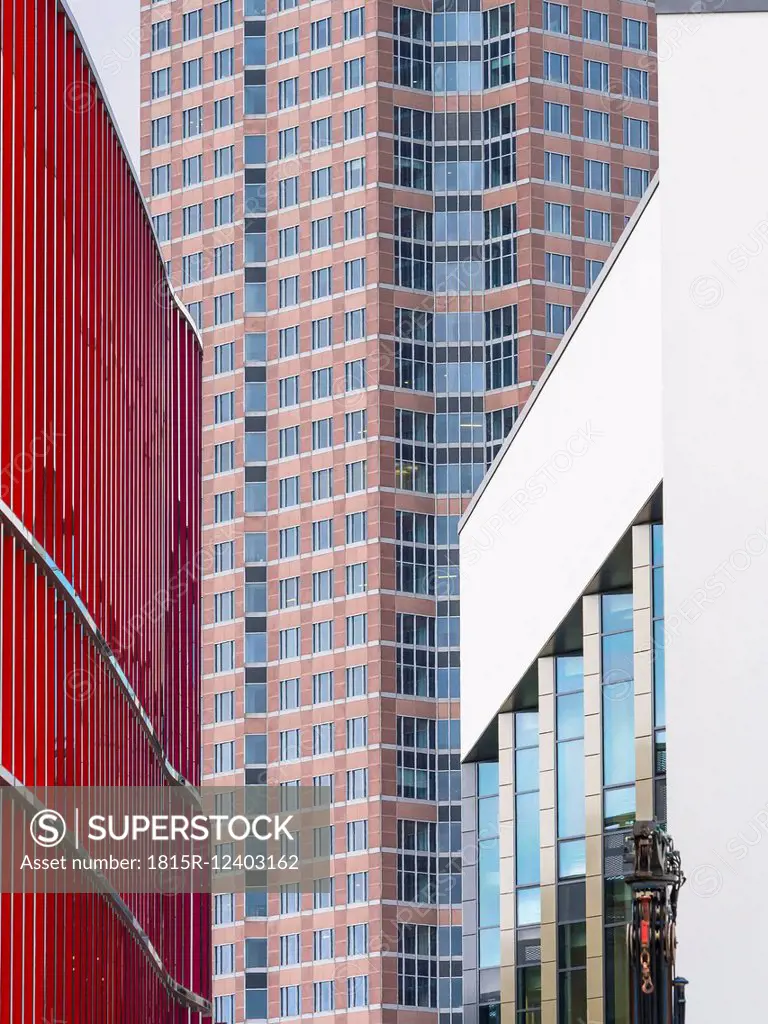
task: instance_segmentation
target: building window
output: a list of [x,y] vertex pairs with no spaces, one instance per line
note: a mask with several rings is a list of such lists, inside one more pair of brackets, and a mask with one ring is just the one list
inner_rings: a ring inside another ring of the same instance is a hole
[[278,187],[278,200],[280,209],[287,208],[298,204],[299,198],[299,181],[298,176],[279,180]]
[[344,135],[345,141],[363,137],[365,133],[365,107],[359,107],[344,111]]
[[225,97],[214,102],[214,128],[217,129],[230,126],[234,123],[234,97]]
[[545,318],[545,329],[547,334],[558,336],[564,335],[571,323],[571,307],[566,305],[551,303],[546,303]]
[[570,157],[566,155],[554,152],[545,152],[544,156],[545,158],[544,171],[545,181],[559,184],[570,185]]
[[545,231],[552,234],[567,235],[571,235],[571,209],[569,205],[553,203],[545,203]]
[[623,68],[622,73],[622,80],[623,96],[631,98],[645,100],[649,99],[649,79],[648,72],[634,68]]
[[233,9],[232,0],[222,0],[216,4],[214,10],[214,31],[221,31],[229,29],[233,27]]
[[202,106],[197,106],[183,111],[182,118],[183,137],[186,139],[200,135],[203,130],[203,110]]
[[585,239],[593,241],[611,243],[610,213],[586,209],[584,214],[585,220]]
[[[317,705],[325,703],[330,703],[333,699],[333,672],[321,672],[313,675],[313,683],[312,694],[313,704]],[[330,741],[332,750],[332,736]]]
[[292,710],[300,707],[300,690],[298,677],[293,679],[281,680],[279,686],[280,710]]
[[332,218],[329,216],[312,221],[311,226],[311,244],[313,250],[329,247],[332,243]]
[[331,549],[332,545],[332,540],[333,532],[332,528],[333,522],[332,518],[313,522],[312,527],[312,550],[315,552]]
[[151,120],[151,141],[152,149],[170,144],[171,139],[171,120],[170,115]]
[[346,669],[346,694],[347,698],[363,696],[367,693],[367,666],[351,666]]
[[317,169],[312,171],[311,182],[311,194],[313,199],[325,198],[331,195],[332,186],[331,167]]
[[549,283],[571,286],[571,257],[560,254],[552,253],[545,253],[545,280]]
[[214,773],[228,773],[234,771],[235,764],[234,747],[234,741],[214,744]]
[[298,28],[292,28],[278,33],[278,60],[290,59],[297,56],[299,52],[299,32]]
[[[368,849],[368,819],[349,821],[346,828],[346,844],[348,853],[364,851]],[[359,955],[367,953],[367,925],[352,925],[348,931],[348,955]],[[354,935],[350,935],[351,929],[363,929]]]
[[624,167],[624,192],[625,196],[633,198],[641,198],[648,187],[649,181],[649,171],[642,168]]
[[331,18],[329,17],[311,23],[311,30],[310,34],[311,44],[311,50],[315,50],[329,47],[331,44]]
[[300,985],[298,985],[280,987],[280,1015],[283,1017],[298,1017],[301,1011],[300,990]]
[[584,89],[607,93],[609,90],[609,67],[608,63],[587,59],[585,59],[583,63]]
[[298,78],[295,77],[278,82],[278,108],[282,110],[298,105]]
[[335,1005],[333,981],[323,981],[319,982],[315,982],[313,986],[314,1012],[318,1013],[333,1012]]
[[281,159],[297,155],[299,150],[299,130],[297,126],[278,131],[278,155]]
[[289,527],[280,530],[279,539],[279,558],[289,558],[298,556],[300,552],[300,527]]
[[171,87],[171,68],[169,67],[152,72],[151,81],[151,95],[153,100],[163,98],[170,95]]
[[368,794],[368,768],[360,768],[347,771],[346,776],[346,792],[348,801],[363,799],[367,798]]
[[183,90],[186,90],[198,87],[202,85],[202,58],[195,58],[195,59],[184,61],[182,65],[182,84]]
[[548,2],[544,0],[543,7],[543,28],[545,32],[567,35],[569,32],[569,10],[567,5]]
[[647,22],[635,19],[624,18],[622,25],[622,45],[628,48],[644,51],[648,51],[648,26]]
[[234,48],[228,48],[214,53],[214,79],[219,80],[234,76]]
[[589,159],[585,159],[584,164],[584,187],[589,190],[610,192],[610,164],[606,161],[602,161]]
[[569,83],[569,56],[554,52],[544,51],[544,79],[551,82],[565,84]]
[[344,185],[346,191],[365,186],[365,157],[359,157],[345,161],[344,168]]
[[279,482],[279,507],[283,508],[296,507],[300,502],[300,495],[299,476],[292,476],[283,478]]
[[365,33],[365,7],[360,7],[344,12],[344,37],[345,41],[362,37]]
[[344,86],[345,90],[349,90],[362,87],[365,83],[365,57],[358,57],[344,62]]
[[607,112],[584,109],[584,138],[591,141],[606,142],[610,142],[610,130],[609,115]]
[[609,42],[608,29],[608,15],[605,13],[587,10],[583,10],[582,15],[582,22],[583,38],[592,42],[605,43]]
[[[334,747],[334,727],[332,723],[323,723],[313,726],[313,755],[318,756],[333,753]],[[322,625],[332,625],[330,623]]]
[[432,90],[432,48],[431,43],[432,33],[431,14],[405,7],[394,6],[393,14],[393,85],[428,91]]
[[438,971],[437,948],[437,930],[436,926],[398,923],[398,1003],[403,1006],[430,1008],[437,1008],[437,989]]
[[347,904],[363,903],[368,901],[368,871],[361,871],[352,873],[347,875]]
[[545,102],[544,107],[544,129],[549,132],[561,134],[570,134],[570,107],[566,104],[550,102]]
[[345,290],[348,291],[365,287],[366,281],[366,261],[364,257],[346,261],[344,267],[344,274]]
[[313,100],[325,98],[331,95],[332,87],[332,69],[329,67],[316,70],[311,72],[310,80],[311,84],[311,97]]
[[368,997],[369,980],[367,975],[362,975],[353,977],[347,979],[347,1004],[348,1008],[356,1008],[368,1006],[369,995]]
[[153,23],[151,29],[151,49],[153,53],[170,47],[171,43],[171,19]]
[[367,529],[367,512],[357,512],[355,513],[348,513],[345,518],[345,543],[348,545],[365,542],[368,538]]
[[604,265],[603,261],[586,259],[585,262],[585,283],[587,288],[591,288],[595,282]]
[[278,299],[280,308],[285,308],[299,304],[299,275],[293,275],[291,276],[279,279]]
[[346,617],[346,645],[349,647],[363,645],[367,643],[368,637],[368,628],[367,614],[363,613]]
[[649,122],[645,120],[625,116],[623,119],[623,144],[628,147],[645,150],[649,150]]

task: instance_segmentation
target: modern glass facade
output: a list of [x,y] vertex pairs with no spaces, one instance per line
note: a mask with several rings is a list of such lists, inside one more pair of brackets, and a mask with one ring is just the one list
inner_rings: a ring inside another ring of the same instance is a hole
[[[629,1024],[629,1007],[626,929],[630,911],[630,892],[623,879],[623,841],[635,818],[649,819],[663,803],[664,768],[663,669],[663,575],[662,524],[634,525],[597,578],[613,578],[613,589],[589,591],[561,625],[535,667],[537,699],[532,698],[530,678],[519,696],[521,710],[503,710],[482,746],[485,758],[495,742],[499,760],[463,764],[464,804],[478,824],[464,829],[464,848],[473,878],[466,888],[464,907],[465,991],[471,993],[481,1020],[510,1017],[524,1022],[601,1020],[609,1024]],[[483,827],[491,821],[490,800],[494,800],[491,829],[501,872],[493,874],[483,850]],[[492,1003],[487,997],[491,949],[499,991]]]
[[[171,290],[143,198],[66,5],[52,0],[7,0],[0,11],[2,146],[0,150],[0,467],[0,783],[28,802],[26,787],[198,785],[200,780],[200,479],[202,356],[198,335]],[[94,882],[94,894],[50,895],[42,871],[24,890],[0,894],[0,1021],[113,1021],[120,1024],[201,1022],[210,1018],[210,910],[206,896],[148,893],[126,895]],[[5,842],[26,822],[5,804],[0,828]]]
[[[451,978],[457,962],[440,930],[457,928],[462,899],[460,835],[458,521],[630,214],[656,161],[652,8],[611,2],[594,27],[579,9],[545,3],[520,13],[513,4],[441,3],[414,6],[289,0],[163,0],[143,6],[142,175],[171,272],[202,329],[205,346],[205,543],[219,558],[204,584],[205,773],[242,778],[248,736],[266,737],[268,781],[293,782],[329,777],[335,784],[335,879],[367,871],[372,963],[367,988],[371,1014],[415,1006],[440,1013],[439,1024],[458,1024],[464,1013],[462,984],[403,988],[403,963],[433,932],[402,931],[400,924],[435,930],[435,971]],[[295,927],[275,894],[265,909],[269,922],[246,919],[240,901],[215,941],[235,946],[233,970],[215,976],[230,1024],[245,1020],[244,940]],[[301,947],[301,1007],[314,1003],[313,984],[334,983],[333,969]],[[280,989],[297,985],[298,966],[269,976],[268,1016],[286,1016]],[[339,900],[312,925],[342,932],[360,913]],[[365,847],[347,848],[345,829],[354,819],[369,822]],[[367,747],[349,746],[351,720],[366,719]],[[424,841],[429,868],[411,870],[412,843]],[[246,587],[264,584],[265,606],[251,613]],[[335,955],[351,973],[369,970],[338,946]],[[348,992],[336,979],[334,1007],[343,1011]],[[316,911],[308,893],[298,901],[303,912]],[[316,729],[333,734],[317,748]]]

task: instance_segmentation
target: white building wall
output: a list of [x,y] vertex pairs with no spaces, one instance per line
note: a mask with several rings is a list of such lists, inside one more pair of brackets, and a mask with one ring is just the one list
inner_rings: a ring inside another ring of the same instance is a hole
[[480,490],[461,529],[462,681],[462,752],[467,754],[622,535],[661,480],[661,442],[659,217],[657,193],[632,227],[618,261],[608,264],[604,279],[551,364],[509,445]]
[[663,390],[669,826],[681,850],[689,881],[681,897],[679,970],[690,979],[688,1019],[694,1024],[764,1020],[768,906],[768,226],[768,134],[765,129],[765,56],[768,51],[768,13],[711,13],[700,15],[670,14],[659,16],[661,186],[659,194],[662,222]]

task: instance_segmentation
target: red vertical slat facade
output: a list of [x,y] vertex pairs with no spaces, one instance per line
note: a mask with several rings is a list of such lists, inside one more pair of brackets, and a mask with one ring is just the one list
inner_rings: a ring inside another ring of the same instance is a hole
[[[138,184],[76,30],[63,5],[53,0],[4,0],[0,8],[0,786],[151,786],[200,781],[199,558],[200,531],[201,349],[195,329],[172,294]],[[200,1024],[209,1019],[210,899],[199,895],[53,895],[36,891],[0,893],[0,1024]],[[13,823],[0,819],[4,841]]]

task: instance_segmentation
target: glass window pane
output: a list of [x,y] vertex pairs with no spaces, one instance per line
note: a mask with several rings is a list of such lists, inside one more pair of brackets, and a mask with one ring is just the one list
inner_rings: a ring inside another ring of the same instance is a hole
[[558,743],[557,748],[557,770],[558,804],[557,808],[558,836],[563,837],[584,835],[585,829],[584,755],[584,740],[574,740],[566,743]]
[[634,696],[632,687],[622,682],[603,686],[603,740],[604,784],[608,786],[635,781],[634,708]]
[[564,841],[559,844],[559,879],[582,876],[586,874],[586,852],[584,839]]
[[601,606],[602,616],[602,632],[607,633],[631,630],[633,625],[632,611],[633,607],[633,598],[631,593],[621,593],[619,594],[606,594],[602,596]]
[[521,928],[526,926],[540,924],[541,920],[541,902],[540,889],[537,887],[533,888],[519,889],[517,892],[517,927]]
[[557,697],[557,740],[559,741],[583,737],[584,731],[583,692],[578,692]]
[[516,797],[516,819],[515,823],[516,839],[516,869],[518,886],[539,882],[540,863],[539,840],[539,796],[536,791]]

